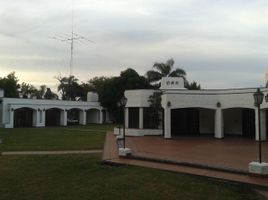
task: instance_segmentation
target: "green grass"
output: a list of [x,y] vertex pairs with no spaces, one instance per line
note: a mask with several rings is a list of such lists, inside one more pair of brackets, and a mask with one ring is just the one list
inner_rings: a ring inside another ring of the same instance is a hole
[[24,128],[4,129],[0,129],[0,137],[2,140],[2,144],[0,144],[0,151],[7,151],[30,150],[69,150],[92,149],[98,149],[103,148],[105,133],[109,130],[113,130],[114,125],[95,125],[79,126],[59,127],[37,128]]
[[179,199],[186,200],[248,200],[261,199],[249,188],[222,182],[214,181],[207,179],[158,170],[139,167],[129,166],[113,167],[100,164],[100,160],[99,155],[51,155],[49,156],[4,156],[0,157],[0,199],[3,200],[40,200],[38,199],[55,200],[62,199],[67,200],[100,199],[119,200],[123,199],[132,200],[138,199],[151,200]]

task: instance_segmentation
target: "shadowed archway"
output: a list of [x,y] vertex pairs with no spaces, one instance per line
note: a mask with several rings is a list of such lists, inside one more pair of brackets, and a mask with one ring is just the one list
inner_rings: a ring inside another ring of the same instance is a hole
[[77,125],[79,124],[80,116],[80,109],[74,108],[69,110],[68,109],[67,116],[67,125]]
[[22,127],[33,127],[33,109],[25,107],[23,108],[21,108],[14,110],[14,126],[15,128]]
[[60,126],[60,120],[61,114],[61,110],[57,108],[53,108],[46,110],[46,121],[45,119],[46,124],[44,125],[49,126]]
[[100,113],[101,111],[97,109],[91,109],[87,111],[86,116],[87,116],[86,118],[86,122],[87,124],[92,123],[100,123]]
[[223,110],[223,117],[224,131],[224,135],[235,136],[242,136],[246,138],[255,138],[255,111],[254,109],[244,108],[229,108]]
[[203,108],[179,108],[177,109],[172,109],[171,112],[171,133],[172,137],[181,136],[190,136],[209,135],[214,135],[214,127],[215,121],[214,123],[215,110],[211,109]]

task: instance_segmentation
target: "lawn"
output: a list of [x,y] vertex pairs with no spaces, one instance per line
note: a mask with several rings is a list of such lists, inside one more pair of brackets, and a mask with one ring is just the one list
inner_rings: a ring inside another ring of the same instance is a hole
[[4,129],[0,129],[0,139],[2,140],[2,144],[0,144],[0,151],[7,151],[30,150],[70,150],[93,149],[102,149],[104,143],[105,133],[110,130],[113,130],[114,125],[108,124],[106,125],[94,125],[80,126],[58,127],[34,128],[24,128]]
[[249,187],[211,180],[204,178],[185,175],[153,169],[131,166],[125,166],[115,167],[100,164],[100,155],[66,155],[34,156],[0,156],[0,199],[3,200],[32,200],[40,200],[38,199],[55,200],[61,199],[68,200],[99,199],[120,200],[124,199],[131,200],[138,199],[151,200],[166,200],[170,199],[195,200],[247,200],[262,199],[255,194]]

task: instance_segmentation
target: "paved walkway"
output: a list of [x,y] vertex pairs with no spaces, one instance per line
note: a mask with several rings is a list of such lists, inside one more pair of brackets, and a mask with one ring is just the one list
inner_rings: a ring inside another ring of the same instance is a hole
[[1,155],[33,155],[54,155],[71,154],[88,154],[101,153],[104,151],[99,149],[95,149],[93,150],[72,150],[54,151],[10,151],[2,152]]
[[[222,171],[218,171],[201,168],[187,166],[172,164],[142,160],[127,158],[123,158],[118,156],[118,150],[115,136],[111,133],[107,133],[104,147],[103,156],[103,162],[111,164],[132,165],[141,166],[172,171],[200,176],[202,176],[235,182],[238,182],[244,184],[250,184],[268,190],[268,178],[250,176],[247,174],[242,174],[230,173]],[[170,153],[175,149],[175,144],[171,145],[170,147],[161,145],[153,146],[157,144],[153,142],[148,138],[146,137],[128,137],[127,140],[126,146],[134,149],[134,154],[140,152],[138,147],[142,148],[148,157],[150,152],[145,150],[150,148],[152,146],[159,151],[166,151],[168,148]],[[180,153],[186,158],[198,158],[198,155],[194,155],[199,151],[195,150],[191,155],[188,151],[182,150],[185,153]],[[213,156],[206,159],[212,162],[218,160],[216,152],[212,149],[208,148],[207,151],[209,151],[211,155],[215,155]],[[186,141],[184,141],[185,145],[197,150],[197,146],[190,143],[186,145]],[[140,144],[138,146],[134,146],[135,140],[139,140]],[[173,140],[162,140],[167,143],[172,143]],[[242,157],[241,159],[236,160],[236,162],[241,162]],[[219,142],[224,140],[214,140]],[[151,137],[156,139],[156,141],[158,137]],[[245,156],[242,153],[241,157]],[[189,155],[183,155],[187,153]],[[247,149],[247,147],[244,148]]]

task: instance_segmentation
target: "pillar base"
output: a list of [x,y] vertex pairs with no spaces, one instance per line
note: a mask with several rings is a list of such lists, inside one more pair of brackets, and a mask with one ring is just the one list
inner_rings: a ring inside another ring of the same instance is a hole
[[249,173],[257,175],[266,176],[268,175],[268,163],[264,162],[260,163],[258,162],[250,162],[248,167],[249,171]]
[[119,148],[119,156],[121,156],[125,157],[131,155],[132,152],[131,149],[127,148]]

